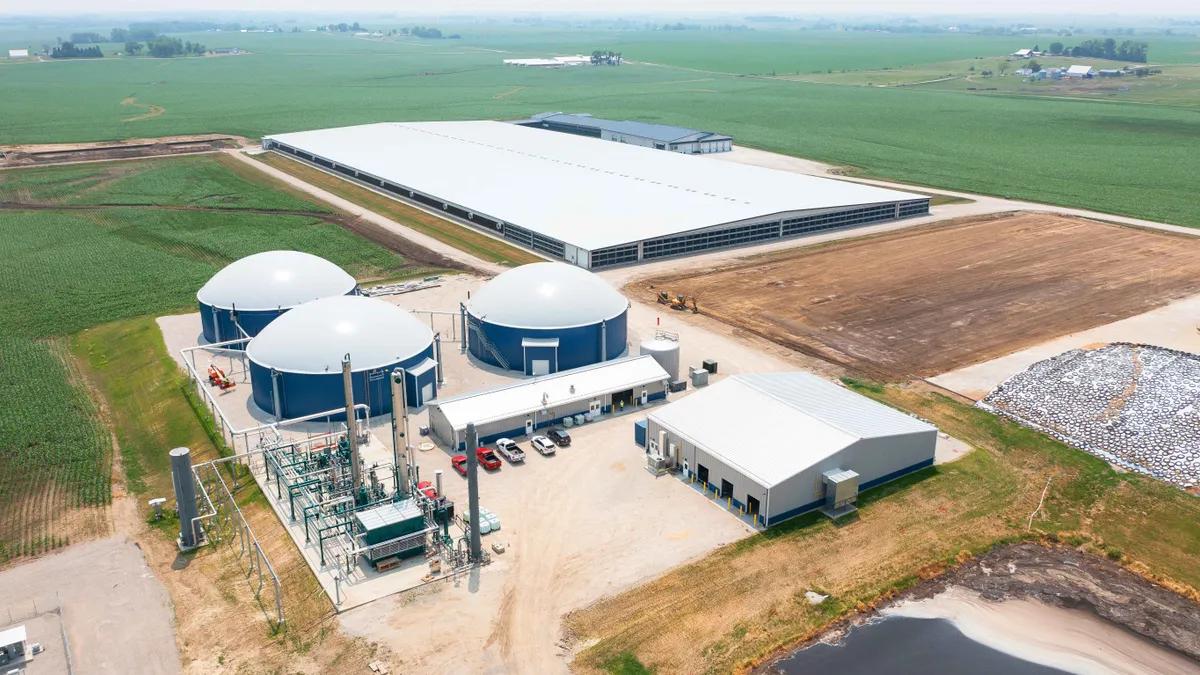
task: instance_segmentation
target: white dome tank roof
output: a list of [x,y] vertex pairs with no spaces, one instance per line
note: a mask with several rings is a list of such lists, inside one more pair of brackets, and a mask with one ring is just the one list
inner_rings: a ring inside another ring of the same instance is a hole
[[263,311],[281,308],[289,309],[314,299],[345,295],[356,287],[355,279],[336,265],[318,256],[296,251],[270,251],[251,255],[231,263],[215,274],[196,294],[201,303],[218,308],[251,311]]
[[250,343],[246,353],[252,361],[262,366],[285,372],[320,374],[341,372],[343,355],[350,353],[353,371],[358,372],[391,365],[415,356],[431,346],[433,338],[431,329],[406,311],[382,300],[360,296],[339,296],[321,299],[306,303],[284,314],[267,325]]
[[474,316],[491,324],[519,328],[553,329],[590,325],[615,318],[629,307],[626,298],[593,273],[569,264],[554,262],[541,262],[524,265],[500,274],[477,291],[468,303],[468,311]]

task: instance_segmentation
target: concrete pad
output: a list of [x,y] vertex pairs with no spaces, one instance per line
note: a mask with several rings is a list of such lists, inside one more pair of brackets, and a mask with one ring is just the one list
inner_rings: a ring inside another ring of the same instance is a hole
[[[61,552],[0,572],[0,601],[16,615],[34,601],[49,609],[48,599],[58,594],[63,608],[61,620],[65,626],[75,673],[122,675],[130,672],[131,664],[136,663],[135,672],[149,674],[176,674],[182,672],[175,634],[175,618],[169,594],[147,565],[140,549],[131,541],[120,535],[69,547]],[[29,636],[60,655],[64,653],[61,635],[54,626],[38,625],[39,634]],[[62,670],[41,670],[40,654],[30,669],[30,674],[66,672]],[[53,657],[47,654],[47,666]]]
[[939,432],[935,447],[935,456],[934,461],[935,465],[943,464],[955,461],[973,450],[971,446],[964,442],[958,439]]
[[1196,329],[1200,321],[1200,294],[1171,303],[1149,312],[1112,323],[1058,338],[1018,352],[929,378],[930,382],[975,400],[982,399],[998,385],[1037,362],[1073,349],[1092,348],[1115,342],[1127,342],[1153,345],[1193,353],[1200,353],[1200,332]]

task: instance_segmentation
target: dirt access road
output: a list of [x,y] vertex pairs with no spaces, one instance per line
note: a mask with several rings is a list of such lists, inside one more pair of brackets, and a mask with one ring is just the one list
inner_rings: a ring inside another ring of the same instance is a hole
[[651,298],[657,290],[696,296],[702,313],[802,352],[888,380],[932,376],[1039,344],[1043,341],[1136,315],[1200,291],[1200,240],[1062,216],[1028,213],[974,218],[751,258],[724,267],[691,269],[687,273],[642,279],[626,288],[630,297]]
[[267,174],[271,177],[335,207],[339,210],[356,216],[364,221],[456,262],[457,266],[491,275],[502,273],[507,267],[482,260],[470,254],[410,228],[396,221],[369,210],[284,172],[258,161],[238,150],[226,150],[227,154]]

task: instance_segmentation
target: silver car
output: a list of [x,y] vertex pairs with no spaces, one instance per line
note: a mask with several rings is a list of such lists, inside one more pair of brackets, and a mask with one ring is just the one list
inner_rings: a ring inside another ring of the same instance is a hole
[[556,446],[550,439],[544,436],[539,435],[533,437],[531,440],[531,446],[544,456],[554,455],[556,451]]

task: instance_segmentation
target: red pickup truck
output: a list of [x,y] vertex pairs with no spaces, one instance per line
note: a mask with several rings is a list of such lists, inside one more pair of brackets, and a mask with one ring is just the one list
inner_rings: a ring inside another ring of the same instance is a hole
[[491,449],[482,447],[477,449],[476,453],[479,463],[487,470],[497,470],[501,468],[501,462],[498,456]]

